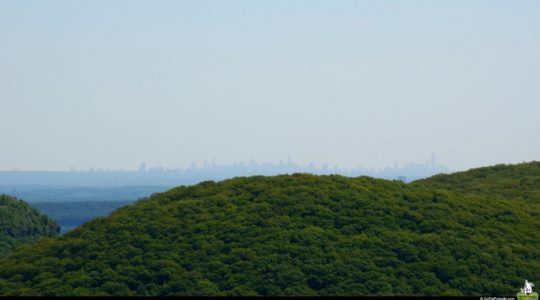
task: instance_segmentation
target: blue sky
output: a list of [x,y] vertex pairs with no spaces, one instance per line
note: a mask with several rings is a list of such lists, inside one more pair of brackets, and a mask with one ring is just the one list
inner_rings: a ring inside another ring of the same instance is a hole
[[440,161],[455,170],[498,163],[512,163],[540,159],[540,117],[540,1],[172,1],[0,1],[0,141],[0,169],[66,170],[69,166],[136,169],[142,161],[149,165],[184,166],[212,158],[225,163],[244,160],[275,161],[289,157],[303,164],[325,162],[345,168],[354,166],[381,167],[395,163],[424,162],[434,150]]

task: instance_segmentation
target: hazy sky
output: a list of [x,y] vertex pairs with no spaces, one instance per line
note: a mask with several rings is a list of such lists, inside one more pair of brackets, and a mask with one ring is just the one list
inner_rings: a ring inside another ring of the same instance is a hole
[[301,164],[326,162],[345,168],[357,166],[381,167],[395,163],[425,162],[435,150],[440,162],[455,170],[498,163],[512,163],[540,159],[540,1],[380,1],[251,1],[118,1],[41,1],[0,0],[0,170],[89,168],[136,169],[140,163],[181,168],[214,157],[219,164],[250,159],[277,162],[290,156]]

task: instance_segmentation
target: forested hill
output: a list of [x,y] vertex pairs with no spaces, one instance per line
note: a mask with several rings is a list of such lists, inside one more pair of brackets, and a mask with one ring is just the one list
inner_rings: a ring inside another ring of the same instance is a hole
[[[527,206],[521,201],[472,193],[453,192],[430,187],[429,182],[408,184],[365,177],[319,176],[303,174],[270,177],[254,176],[175,188],[117,210],[108,217],[95,219],[60,237],[43,240],[35,245],[18,249],[10,256],[0,261],[0,295],[478,295],[515,295],[525,278],[532,280],[540,278],[540,247],[540,201],[532,201]],[[537,192],[539,187],[530,186],[530,190]]]
[[25,202],[2,194],[0,197],[0,257],[4,256],[21,244],[32,243],[43,237],[50,237],[58,234],[60,227],[52,220],[35,209]]
[[449,174],[443,174],[434,176],[426,179],[415,181],[414,184],[422,184],[427,186],[461,192],[474,193],[485,196],[489,195],[510,198],[532,199],[536,201],[540,199],[540,162],[525,163],[512,165],[499,165],[474,169],[468,171]]

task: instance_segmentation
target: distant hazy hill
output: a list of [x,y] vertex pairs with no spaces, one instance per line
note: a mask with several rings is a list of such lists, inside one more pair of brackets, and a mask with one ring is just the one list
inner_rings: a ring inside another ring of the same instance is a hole
[[[300,174],[269,177],[260,176],[239,178],[218,182],[204,182],[195,186],[179,187],[119,209],[110,216],[93,220],[63,236],[20,249],[0,262],[0,294],[5,295],[483,295],[514,295],[527,277],[530,281],[540,278],[540,202],[537,195],[540,187],[537,181],[519,186],[519,191],[510,185],[498,186],[510,179],[524,182],[538,174],[537,163],[512,166],[499,166],[441,177],[409,184],[366,177],[319,176]],[[479,190],[470,188],[470,182],[487,187]],[[513,195],[528,195],[524,200]]]
[[59,202],[89,202],[93,201],[97,202],[110,201],[132,201],[150,195],[155,192],[163,192],[170,188],[162,186],[133,186],[111,187],[102,188],[92,187],[72,187],[50,186],[20,186],[12,187],[0,185],[0,193],[9,194],[25,200],[30,203]]
[[41,214],[35,209],[31,207],[25,202],[6,195],[0,195],[0,257],[1,257],[12,251],[16,247],[22,244],[35,242],[42,237],[50,237],[58,234],[60,227],[45,215]]
[[61,233],[64,233],[96,217],[109,215],[113,210],[126,205],[131,204],[135,202],[135,198],[133,201],[77,201],[55,202],[43,202],[29,203],[31,205],[55,220],[61,227]]

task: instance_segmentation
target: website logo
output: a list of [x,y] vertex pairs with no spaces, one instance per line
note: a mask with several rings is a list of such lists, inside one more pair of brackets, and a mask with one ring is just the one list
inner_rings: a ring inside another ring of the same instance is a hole
[[525,284],[523,288],[521,288],[521,290],[517,295],[518,300],[538,300],[538,293],[534,292],[533,293],[532,287],[533,289],[534,285],[533,283],[528,281],[529,280],[525,280]]

